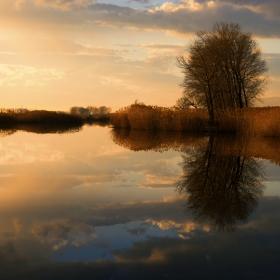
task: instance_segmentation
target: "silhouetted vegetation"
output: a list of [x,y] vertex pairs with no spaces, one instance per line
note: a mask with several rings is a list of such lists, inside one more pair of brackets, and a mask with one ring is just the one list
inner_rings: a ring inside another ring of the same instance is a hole
[[232,23],[230,24],[222,22],[214,24],[212,31],[203,31],[197,32],[196,37],[188,46],[188,59],[182,55],[178,56],[177,60],[178,64],[185,76],[182,85],[184,89],[183,98],[178,101],[180,109],[182,105],[185,107],[190,106],[206,108],[210,118],[210,122],[213,126],[217,118],[216,111],[221,109],[234,108],[243,108],[253,105],[254,102],[263,92],[267,83],[267,77],[264,75],[267,70],[266,63],[261,57],[261,50],[257,44],[252,38],[252,34],[243,32],[240,25]]

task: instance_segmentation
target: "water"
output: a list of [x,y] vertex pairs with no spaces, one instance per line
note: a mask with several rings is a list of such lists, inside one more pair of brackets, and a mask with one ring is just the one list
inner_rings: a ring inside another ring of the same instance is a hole
[[279,185],[280,173],[278,152],[280,145],[274,140],[241,139],[232,136],[216,137],[184,134],[113,131],[106,127],[85,127],[81,131],[73,130],[69,133],[39,134],[22,131],[2,132],[0,142],[0,279],[184,279],[188,277],[192,279],[275,279],[279,272],[280,246],[280,190]]

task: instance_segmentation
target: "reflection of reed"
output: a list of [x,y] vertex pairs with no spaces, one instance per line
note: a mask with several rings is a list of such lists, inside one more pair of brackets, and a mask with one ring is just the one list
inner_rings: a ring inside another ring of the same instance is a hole
[[[148,151],[148,150],[161,151],[169,149],[173,149],[180,150],[184,147],[190,146],[191,147],[202,145],[210,137],[203,134],[193,134],[181,132],[138,130],[112,129],[110,133],[112,140],[117,144],[131,150],[137,151],[141,150]],[[216,136],[220,144],[219,154],[252,157],[263,158],[280,165],[280,143],[277,138],[264,138],[227,134],[220,134]]]
[[5,137],[13,134],[18,130],[14,129],[0,129],[0,137]]
[[16,132],[17,131],[23,131],[35,133],[40,134],[46,134],[50,133],[52,134],[56,133],[60,134],[67,133],[73,133],[78,132],[83,129],[82,128],[81,126],[77,125],[71,125],[73,126],[65,125],[30,125],[25,124],[27,125],[18,125],[16,126],[12,129],[1,129],[0,132],[0,137],[4,137],[12,134]]
[[201,134],[193,134],[178,132],[163,131],[139,130],[116,129],[112,129],[110,132],[111,137],[114,142],[119,145],[134,151],[146,151],[150,150],[157,151],[162,151],[170,149],[180,150],[184,146],[188,146],[199,145],[208,139]]
[[223,146],[227,143],[218,138],[210,137],[208,143],[190,150],[183,155],[183,177],[176,184],[176,189],[179,193],[188,195],[187,209],[191,212],[195,221],[210,224],[212,230],[224,231],[225,230],[234,230],[238,222],[245,221],[249,215],[257,205],[258,198],[262,194],[263,186],[259,180],[265,176],[260,163],[255,158],[237,155],[225,154],[224,150],[230,151]]

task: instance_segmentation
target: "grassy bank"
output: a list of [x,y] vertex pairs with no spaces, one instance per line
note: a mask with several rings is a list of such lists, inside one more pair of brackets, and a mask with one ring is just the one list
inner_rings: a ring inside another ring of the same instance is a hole
[[137,104],[133,104],[114,113],[111,118],[111,124],[116,128],[123,128],[135,130],[155,130],[178,131],[190,131],[194,132],[199,131],[205,131],[212,130],[218,132],[223,132],[238,133],[261,136],[280,137],[280,107],[247,108],[239,109],[232,109],[222,110],[215,112],[217,120],[214,127],[209,125],[209,120],[206,110],[200,109],[176,110],[172,108],[168,108],[153,106],[148,106]]

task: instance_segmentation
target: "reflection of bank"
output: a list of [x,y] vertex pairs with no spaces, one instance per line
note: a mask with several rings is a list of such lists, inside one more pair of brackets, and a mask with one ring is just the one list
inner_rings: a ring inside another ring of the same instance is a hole
[[208,143],[191,149],[187,149],[183,156],[183,164],[182,162],[183,174],[181,180],[176,183],[176,190],[181,194],[187,194],[187,211],[191,213],[196,222],[209,224],[212,230],[225,231],[234,230],[238,222],[245,222],[251,212],[256,208],[259,198],[262,193],[264,187],[259,180],[265,176],[261,165],[255,158],[238,155],[232,155],[224,152],[227,148],[225,138],[221,138],[210,136]]
[[78,125],[74,124],[73,125],[53,124],[22,124],[20,125],[14,125],[13,127],[1,128],[0,129],[0,137],[5,137],[13,134],[17,132],[18,131],[30,132],[38,134],[65,134],[74,133],[78,132],[82,130],[82,125]]
[[179,150],[184,146],[196,146],[201,144],[207,139],[204,134],[199,134],[168,131],[146,130],[140,130],[118,129],[112,129],[110,132],[111,139],[117,144],[130,150],[137,151],[158,151],[162,152],[170,149]]
[[[141,130],[117,129],[111,129],[110,134],[111,139],[117,144],[128,149],[135,151],[164,151],[169,149],[173,149],[181,151],[183,147],[195,147],[203,145],[207,142],[209,135],[200,133],[192,134],[194,133],[181,132],[163,131]],[[248,135],[222,134],[215,136],[219,138],[220,148],[220,153],[226,155],[240,155],[248,157],[252,157],[261,158],[280,165],[280,142],[278,138],[268,137],[255,137]]]

